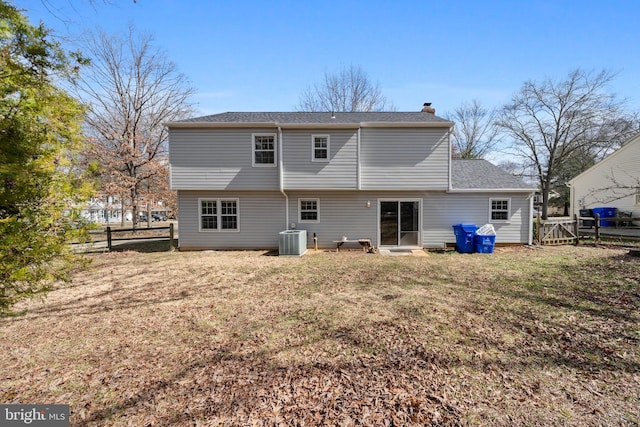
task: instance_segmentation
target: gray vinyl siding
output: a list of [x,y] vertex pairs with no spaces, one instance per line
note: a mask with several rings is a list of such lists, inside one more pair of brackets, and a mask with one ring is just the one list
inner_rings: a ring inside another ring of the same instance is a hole
[[[337,192],[329,192],[289,191],[289,212],[290,222],[295,223],[296,229],[307,230],[308,244],[309,248],[313,247],[313,233],[317,234],[319,248],[335,248],[334,240],[339,240],[342,236],[346,236],[350,239],[371,239],[373,245],[377,247],[377,219],[376,194],[372,193],[351,191]],[[298,223],[298,202],[299,198],[308,199],[319,199],[319,223]],[[371,207],[367,208],[367,201],[371,201]]]
[[[189,249],[266,249],[278,247],[278,233],[285,229],[285,208],[284,196],[278,192],[197,191],[178,191],[179,219],[178,227],[179,233],[179,247]],[[198,200],[204,198],[239,199],[239,231],[199,231],[199,211]]]
[[[370,238],[374,246],[379,246],[378,225],[378,200],[393,200],[418,199],[422,200],[422,246],[427,247],[438,246],[444,243],[456,243],[452,225],[460,223],[474,223],[479,226],[489,223],[490,198],[509,198],[511,202],[511,215],[509,223],[492,222],[497,234],[496,243],[528,243],[528,223],[530,206],[528,196],[520,193],[461,194],[440,192],[397,192],[375,191],[317,192],[289,191],[288,195],[290,200],[289,209],[290,222],[295,223],[297,229],[307,230],[308,248],[313,246],[313,233],[317,234],[319,246],[325,248],[335,247],[334,241],[346,235],[349,239]],[[299,198],[319,199],[320,209],[320,223],[298,223],[298,202]],[[367,201],[371,201],[371,207],[367,208]]]
[[252,133],[278,134],[276,129],[170,129],[169,139],[170,143],[171,188],[175,190],[277,190],[279,186],[279,175],[276,157],[276,166],[270,167],[252,167]]
[[[455,240],[452,225],[462,223],[472,223],[480,226],[489,223],[490,198],[509,198],[511,202],[511,216],[508,223],[492,222],[497,234],[496,243],[527,243],[529,239],[528,233],[531,217],[528,195],[520,193],[476,193],[357,191],[288,191],[289,209],[289,224],[285,226],[285,197],[278,192],[198,191],[178,191],[179,213],[179,244],[182,249],[270,249],[278,247],[279,232],[293,227],[299,230],[307,230],[307,248],[313,248],[313,236],[316,232],[319,248],[335,248],[335,241],[346,235],[349,239],[371,239],[373,246],[379,246],[378,225],[378,204],[381,199],[388,200],[420,199],[422,210],[422,247],[440,246],[444,243],[454,244]],[[239,199],[239,231],[214,232],[210,231],[199,231],[199,210],[198,201],[203,198]],[[302,199],[317,199],[319,203],[319,223],[299,222],[298,200]]]
[[443,128],[429,129],[422,128],[418,129],[396,128],[392,129],[378,128],[363,128],[361,132],[361,189],[438,190],[444,190],[448,189],[450,152],[448,130]]
[[[319,130],[299,130],[283,130],[284,189],[355,189],[357,185],[357,130],[346,130],[326,132]],[[312,135],[329,135],[329,162],[312,161]]]
[[[423,245],[426,247],[443,243],[455,243],[455,236],[451,225],[463,223],[470,223],[479,226],[489,223],[493,225],[496,231],[496,243],[528,243],[529,239],[528,233],[529,227],[528,223],[531,219],[529,195],[520,193],[430,193],[425,196],[423,207],[424,228],[423,235]],[[490,207],[489,202],[490,198],[509,198],[511,202],[510,219],[508,223],[500,222],[489,222]]]

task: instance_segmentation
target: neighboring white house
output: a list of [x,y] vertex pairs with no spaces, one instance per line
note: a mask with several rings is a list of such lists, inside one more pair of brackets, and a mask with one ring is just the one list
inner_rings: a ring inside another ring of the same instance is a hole
[[640,217],[640,133],[626,141],[622,147],[570,181],[571,201],[572,212],[577,215],[580,209],[590,209],[600,207],[616,207],[618,211],[630,213],[633,217]]
[[[93,223],[108,224],[121,222],[122,218],[122,214],[121,205],[112,196],[104,197],[96,196],[83,203],[77,204],[69,208],[74,210],[79,216],[79,218],[88,222]],[[126,221],[131,221],[131,215],[130,211],[126,211],[125,216]]]
[[289,229],[307,230],[308,247],[312,247],[314,233],[321,248],[335,247],[334,241],[346,235],[349,239],[370,239],[374,246],[385,248],[412,248],[435,247],[456,243],[452,225],[462,223],[493,224],[497,234],[496,244],[530,244],[534,188],[484,160],[451,160],[451,130],[454,124],[429,112],[372,112],[354,113],[254,112],[236,113],[230,112],[169,123],[171,188],[178,191],[180,249],[269,249],[278,247],[279,232]]
[[[123,207],[121,201],[116,196],[95,196],[90,198],[87,202],[73,206],[74,211],[78,213],[79,217],[87,222],[107,225],[121,223],[123,219],[122,214]],[[140,203],[143,208],[139,209],[139,215],[145,214],[150,210],[152,214],[160,214],[164,216],[168,216],[169,212],[163,201],[152,201],[148,202],[144,200]],[[124,222],[132,222],[132,212],[130,208],[125,208],[124,215]]]

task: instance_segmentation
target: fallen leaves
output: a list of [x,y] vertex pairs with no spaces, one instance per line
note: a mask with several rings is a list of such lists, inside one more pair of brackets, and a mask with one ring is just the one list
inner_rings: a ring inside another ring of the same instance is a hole
[[612,249],[558,247],[536,251],[497,249],[492,256],[435,255],[426,258],[366,256],[360,252],[323,253],[297,259],[262,256],[256,252],[145,254],[121,253],[96,256],[90,270],[76,273],[73,286],[53,292],[44,306],[30,301],[26,317],[1,320],[0,399],[3,403],[32,402],[70,403],[72,426],[130,425],[147,426],[184,425],[276,426],[355,425],[397,426],[428,425],[599,424],[638,423],[636,410],[640,405],[640,377],[638,264]]

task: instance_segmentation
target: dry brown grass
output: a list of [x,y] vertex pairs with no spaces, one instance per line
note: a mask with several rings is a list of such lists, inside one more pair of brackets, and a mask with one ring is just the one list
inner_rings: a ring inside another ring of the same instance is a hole
[[539,249],[499,248],[491,255],[431,254],[427,257],[384,257],[360,252],[318,253],[299,258],[268,256],[264,252],[114,253],[94,256],[89,270],[75,273],[72,285],[52,292],[44,304],[35,301],[25,304],[26,316],[1,320],[0,403],[70,403],[72,425],[431,425],[638,425],[640,414],[640,260],[619,249],[569,246]]

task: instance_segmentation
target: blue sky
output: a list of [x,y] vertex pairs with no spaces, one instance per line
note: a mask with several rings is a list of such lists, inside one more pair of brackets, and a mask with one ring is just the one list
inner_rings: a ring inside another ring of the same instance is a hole
[[640,110],[640,2],[631,0],[476,1],[423,0],[419,1],[273,1],[129,0],[95,1],[93,8],[87,0],[45,0],[49,10],[38,0],[16,0],[14,4],[24,9],[33,22],[42,20],[59,35],[73,39],[84,30],[97,28],[116,33],[125,31],[129,24],[154,36],[155,42],[190,80],[197,93],[194,99],[202,115],[230,111],[294,111],[303,89],[322,80],[326,72],[335,72],[351,64],[361,66],[399,111],[418,111],[424,102],[432,102],[440,116],[464,102],[476,99],[489,107],[500,107],[528,80],[561,79],[572,69],[598,70],[605,68],[618,73],[609,90],[629,100],[630,110]]

